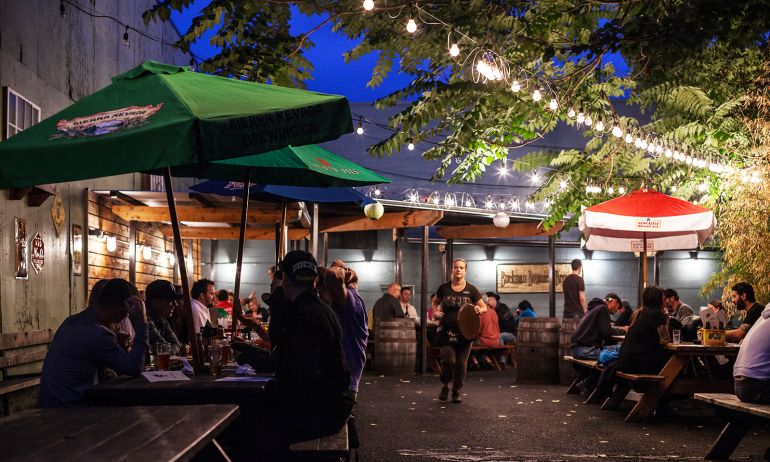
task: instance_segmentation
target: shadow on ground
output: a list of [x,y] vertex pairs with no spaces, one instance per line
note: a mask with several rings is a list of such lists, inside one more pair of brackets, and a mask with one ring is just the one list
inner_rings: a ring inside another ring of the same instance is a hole
[[[615,461],[700,460],[722,429],[722,425],[708,405],[690,399],[671,403],[668,414],[655,421],[641,424],[626,424],[623,420],[632,403],[628,401],[617,411],[601,411],[598,405],[586,405],[578,395],[566,395],[566,386],[554,385],[516,384],[515,369],[501,372],[487,371],[469,373],[463,393],[464,403],[455,404],[438,401],[439,381],[436,375],[381,376],[367,373],[362,380],[356,414],[361,442],[360,457],[363,462],[498,461]],[[733,460],[762,461],[765,448],[770,446],[770,424],[751,429],[733,456]]]

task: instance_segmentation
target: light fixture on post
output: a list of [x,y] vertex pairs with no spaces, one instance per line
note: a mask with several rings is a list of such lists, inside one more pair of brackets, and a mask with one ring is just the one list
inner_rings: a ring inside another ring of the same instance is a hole
[[500,228],[506,228],[510,223],[510,216],[506,212],[500,211],[493,218],[493,223],[495,227]]
[[144,245],[142,251],[142,256],[144,260],[150,260],[152,257],[152,249],[149,245]]
[[109,234],[106,238],[105,243],[106,249],[108,252],[112,252],[116,251],[117,247],[117,240],[116,236],[111,236]]
[[168,264],[168,265],[173,267],[175,265],[176,261],[175,256],[173,252],[166,252],[166,256]]

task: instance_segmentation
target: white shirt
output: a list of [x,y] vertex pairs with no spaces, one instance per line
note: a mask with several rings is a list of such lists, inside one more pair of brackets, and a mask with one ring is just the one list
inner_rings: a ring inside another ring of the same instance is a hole
[[208,308],[197,300],[192,298],[192,311],[194,326],[194,332],[199,333],[202,327],[206,325],[207,322],[211,322],[209,310]]
[[733,370],[734,376],[743,376],[759,380],[770,380],[770,304],[763,311],[761,316],[751,328],[741,343],[740,348]]
[[420,320],[415,307],[409,303],[405,304],[401,301],[401,306],[407,318],[410,318],[415,320],[415,324],[419,324]]

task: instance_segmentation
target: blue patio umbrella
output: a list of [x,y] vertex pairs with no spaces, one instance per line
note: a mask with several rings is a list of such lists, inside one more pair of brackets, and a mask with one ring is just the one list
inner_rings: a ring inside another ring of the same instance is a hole
[[[265,202],[280,202],[284,198],[297,201],[302,201],[314,203],[354,203],[363,207],[376,201],[353,187],[310,187],[252,184],[249,192],[252,199]],[[197,184],[191,187],[192,190],[202,193],[226,196],[243,196],[243,182],[209,180]]]

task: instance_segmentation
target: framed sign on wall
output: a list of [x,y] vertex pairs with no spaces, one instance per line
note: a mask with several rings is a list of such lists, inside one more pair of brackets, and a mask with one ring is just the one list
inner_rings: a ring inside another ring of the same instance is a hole
[[[549,290],[549,280],[548,276],[549,268],[549,264],[498,264],[496,274],[496,285],[498,293],[547,293]],[[556,292],[562,292],[562,281],[572,272],[570,263],[555,264],[555,288]]]

